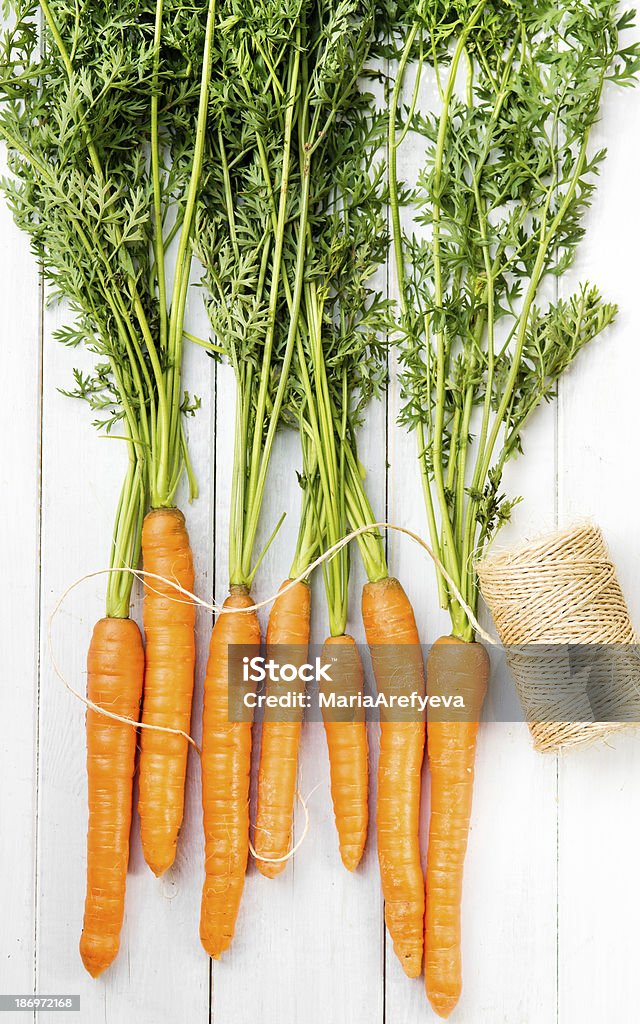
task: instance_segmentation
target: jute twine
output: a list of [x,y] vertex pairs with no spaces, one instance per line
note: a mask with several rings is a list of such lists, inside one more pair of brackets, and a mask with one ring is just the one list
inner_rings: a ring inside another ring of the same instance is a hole
[[[476,565],[483,597],[491,612],[513,674],[520,699],[537,751],[550,752],[587,745],[640,720],[640,660],[635,646],[638,639],[601,530],[592,524],[580,524],[512,550],[488,556]],[[590,656],[583,648],[554,648],[550,645],[616,645]],[[589,673],[580,680],[581,650]],[[537,646],[534,655],[526,645],[549,645],[549,649]]]

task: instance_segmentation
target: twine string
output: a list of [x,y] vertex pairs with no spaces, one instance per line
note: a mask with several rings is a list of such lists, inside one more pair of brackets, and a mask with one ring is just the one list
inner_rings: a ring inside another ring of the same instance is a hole
[[[590,523],[580,523],[514,549],[487,556],[475,565],[482,593],[503,645],[536,750],[550,752],[585,746],[632,724],[631,717],[640,719],[640,662],[637,656],[637,638],[611,557],[600,529]],[[618,721],[593,720],[595,715],[587,689],[576,685],[575,666],[555,652],[527,653],[527,645],[619,645],[591,666],[596,673],[601,705],[597,717],[608,715]]]
[[[72,583],[63,593],[54,607],[49,617],[47,627],[47,639],[50,658],[55,673],[69,692],[89,709],[97,713],[120,723],[138,728],[147,729],[183,737],[196,751],[201,756],[200,748],[194,739],[187,733],[180,729],[155,725],[151,723],[147,723],[119,715],[94,702],[78,691],[70,684],[59,665],[55,656],[52,633],[54,621],[68,595],[78,586],[89,579],[112,572],[133,571],[128,569],[102,569],[87,574]],[[170,581],[172,586],[179,586]]]
[[[291,580],[277,592],[250,606],[241,608],[225,607],[217,602],[209,603],[180,585],[178,581],[141,569],[126,566],[99,569],[86,574],[72,582],[58,599],[49,617],[47,633],[49,651],[54,672],[71,694],[92,710],[116,721],[136,727],[181,736],[189,742],[200,755],[200,749],[195,740],[183,730],[141,722],[119,715],[96,704],[80,693],[68,682],[55,657],[53,642],[53,624],[70,593],[89,579],[114,573],[130,573],[144,584],[145,588],[178,603],[192,603],[215,614],[232,614],[258,611],[271,604],[278,597],[308,578],[314,570],[333,557],[348,544],[359,536],[375,529],[393,530],[410,538],[428,554],[445,578],[454,596],[467,615],[471,624],[479,636],[493,646],[498,642],[481,626],[472,610],[462,596],[459,589],[437,555],[423,538],[407,528],[383,521],[366,525],[350,532],[314,560],[302,574]],[[153,587],[151,580],[170,588],[183,597],[173,597]]]
[[[300,837],[287,854],[277,857],[270,857],[258,854],[249,838],[249,848],[252,855],[255,859],[265,863],[282,863],[292,858],[302,845],[306,838],[310,827],[310,816],[307,803],[322,783],[318,783],[310,792],[305,800],[299,790],[296,790],[296,796],[302,806],[305,818],[305,822],[303,831]],[[253,829],[258,827],[252,824]]]

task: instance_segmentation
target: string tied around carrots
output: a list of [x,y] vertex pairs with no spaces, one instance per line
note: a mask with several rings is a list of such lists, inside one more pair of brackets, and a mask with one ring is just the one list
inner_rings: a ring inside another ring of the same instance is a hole
[[[47,633],[49,651],[54,671],[67,690],[90,710],[120,723],[143,729],[180,736],[186,740],[201,758],[201,749],[193,737],[183,730],[139,721],[120,715],[92,701],[71,685],[58,663],[55,655],[53,641],[53,626],[56,618],[69,595],[85,582],[103,575],[130,573],[137,579],[144,582],[147,591],[161,593],[153,585],[153,581],[163,588],[163,596],[168,597],[167,586],[176,592],[176,597],[168,598],[179,603],[193,604],[215,614],[235,614],[239,612],[256,611],[272,604],[278,595],[288,591],[310,576],[313,571],[338,554],[340,550],[362,534],[378,529],[395,531],[407,536],[427,552],[443,574],[479,635],[493,646],[497,642],[479,624],[471,609],[467,607],[458,589],[430,545],[420,536],[407,528],[382,521],[369,524],[352,531],[314,560],[302,575],[292,579],[274,594],[250,606],[239,609],[205,601],[185,588],[177,581],[146,570],[129,567],[105,568],[88,573],[71,583],[58,599],[49,617]],[[310,822],[307,804],[303,797],[297,793],[305,815],[305,825],[301,837],[283,857],[274,858],[259,856],[266,863],[278,863],[290,859],[300,847],[307,836]],[[257,856],[253,847],[250,843],[251,854]]]
[[302,575],[292,579],[277,592],[245,608],[239,609],[204,600],[180,585],[177,581],[142,569],[130,567],[104,568],[87,573],[70,584],[58,599],[49,617],[47,633],[49,651],[54,672],[69,692],[94,712],[131,726],[182,736],[200,754],[200,748],[194,739],[183,730],[141,722],[123,717],[93,703],[70,684],[59,665],[54,653],[53,638],[53,625],[63,605],[71,593],[85,582],[103,575],[130,573],[137,579],[144,582],[147,590],[157,592],[150,581],[155,581],[165,587],[171,587],[179,596],[170,599],[180,603],[192,603],[214,614],[233,614],[257,611],[272,604],[278,595],[286,592],[310,576],[313,571],[332,558],[343,548],[359,536],[376,529],[395,531],[409,537],[425,551],[443,574],[456,598],[467,614],[478,635],[489,644],[494,645],[498,643],[480,624],[460,593],[456,585],[429,544],[418,534],[405,527],[383,521],[366,525],[350,532],[313,561]]
[[[562,723],[534,720],[541,717],[539,695],[534,694],[531,673],[524,670],[526,643],[542,643],[550,638],[563,643],[593,642],[592,631],[586,630],[583,636],[577,636],[581,627],[573,623],[563,626],[556,613],[564,591],[574,580],[578,570],[584,590],[588,621],[606,624],[608,642],[636,643],[636,638],[611,560],[599,528],[589,524],[580,524],[512,551],[502,552],[483,559],[477,566],[483,596],[495,621],[500,640],[496,640],[480,624],[430,545],[416,533],[405,527],[382,521],[368,524],[347,534],[310,564],[303,576],[292,579],[280,589],[280,593],[294,587],[358,536],[376,529],[396,532],[408,537],[426,552],[441,572],[479,636],[490,645],[517,646],[522,657],[512,665],[520,698],[526,713],[536,749],[547,752],[582,745],[600,738],[621,725],[586,722]],[[92,710],[121,723],[181,736],[200,754],[200,747],[189,734],[179,729],[142,723],[118,715],[90,701],[69,683],[55,658],[52,625],[71,592],[88,580],[105,574],[129,572],[152,590],[154,581],[177,592],[173,600],[192,603],[215,614],[233,614],[237,611],[203,599],[185,589],[177,582],[137,568],[98,569],[74,581],[62,594],[52,610],[48,624],[48,643],[54,671],[70,693]],[[278,594],[272,594],[242,611],[257,611],[272,604]],[[524,617],[530,616],[537,609],[534,620],[525,627]],[[550,559],[553,563],[553,581],[547,572]],[[549,633],[553,619],[556,623],[555,631]]]
[[[394,530],[408,536],[426,551],[439,567],[462,606],[466,606],[455,584],[428,543],[419,536],[406,528],[384,522],[367,524],[349,533],[312,562],[301,575],[288,581],[278,592],[250,606],[235,607],[220,605],[216,602],[210,603],[200,598],[179,583],[177,579],[171,579],[148,570],[123,567],[100,569],[87,574],[70,584],[56,602],[48,621],[48,643],[54,671],[69,692],[95,713],[126,725],[183,737],[202,757],[202,751],[194,739],[184,730],[140,721],[120,715],[92,701],[73,687],[66,678],[56,659],[53,644],[53,624],[64,603],[71,592],[88,580],[99,576],[125,572],[144,582],[146,592],[156,593],[178,603],[194,604],[216,614],[227,614],[253,612],[271,604],[275,599],[305,580],[317,568],[338,554],[340,550],[360,535],[377,529]],[[298,791],[305,817],[305,825],[301,836],[288,852],[278,858],[257,853],[250,841],[249,848],[254,857],[264,863],[278,864],[288,860],[297,852],[308,834],[310,822],[307,803]],[[479,633],[490,643],[495,644],[495,640],[485,632],[475,618],[471,609],[467,609],[470,620]],[[172,598],[167,592],[168,587],[177,595]]]
[[285,862],[292,858],[296,852],[300,849],[306,838],[310,827],[310,817],[308,807],[308,802],[321,785],[319,782],[309,793],[305,799],[298,789],[295,794],[303,809],[305,820],[303,831],[300,837],[286,854],[282,856],[273,857],[258,853],[251,841],[249,841],[249,848],[252,855],[256,861],[272,864],[277,864]]

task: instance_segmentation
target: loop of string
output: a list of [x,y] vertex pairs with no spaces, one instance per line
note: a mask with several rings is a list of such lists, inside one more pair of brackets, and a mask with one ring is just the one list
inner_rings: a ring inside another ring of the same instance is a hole
[[[250,839],[249,842],[249,848],[252,855],[255,859],[262,862],[275,864],[285,862],[291,858],[303,844],[309,830],[310,824],[310,818],[307,803],[322,783],[318,783],[310,792],[307,796],[306,802],[299,790],[296,790],[296,796],[302,806],[305,817],[305,822],[302,834],[295,844],[285,855],[277,857],[270,857],[258,854]],[[258,826],[252,825],[253,829]]]

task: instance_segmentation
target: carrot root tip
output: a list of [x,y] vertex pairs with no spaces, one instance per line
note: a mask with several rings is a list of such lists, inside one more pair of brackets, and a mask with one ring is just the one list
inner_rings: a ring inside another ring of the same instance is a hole
[[343,865],[348,871],[352,872],[356,870],[360,863],[363,852],[362,847],[356,846],[354,847],[343,847],[340,849],[340,853]]
[[432,993],[427,990],[427,994],[430,1004],[435,1012],[441,1019],[448,1019],[458,1003],[459,998],[459,994],[452,995],[443,993]]
[[275,863],[271,862],[263,861],[256,857],[256,865],[257,869],[263,877],[272,879],[278,876],[284,869],[287,862],[285,861]]
[[145,857],[146,863],[156,877],[160,877],[173,865],[175,857],[175,852],[170,859],[161,860],[150,857]]
[[93,979],[99,978],[110,965],[98,964],[94,964],[89,960],[83,958],[83,964],[86,970]]
[[174,863],[177,850],[177,837],[168,843],[162,840],[165,838],[161,836],[151,836],[147,835],[142,837],[142,850],[145,861],[147,865],[156,877],[163,875]]
[[413,958],[410,960],[406,960],[401,963],[405,974],[409,978],[418,978],[421,973],[421,962],[417,958]]
[[116,958],[119,948],[119,941],[116,940],[111,948],[105,948],[104,941],[101,941],[99,950],[95,948],[83,937],[80,944],[80,953],[83,964],[86,970],[92,978],[96,979],[106,971]]
[[89,974],[94,980],[101,976],[110,965],[111,964],[95,963],[89,958],[82,957],[84,967]]
[[218,961],[221,959],[222,955],[229,947],[231,940],[221,944],[212,942],[201,935],[201,943],[205,951],[211,959]]
[[406,976],[410,978],[418,978],[422,970],[422,950],[408,951],[399,951],[394,945],[394,950]]

